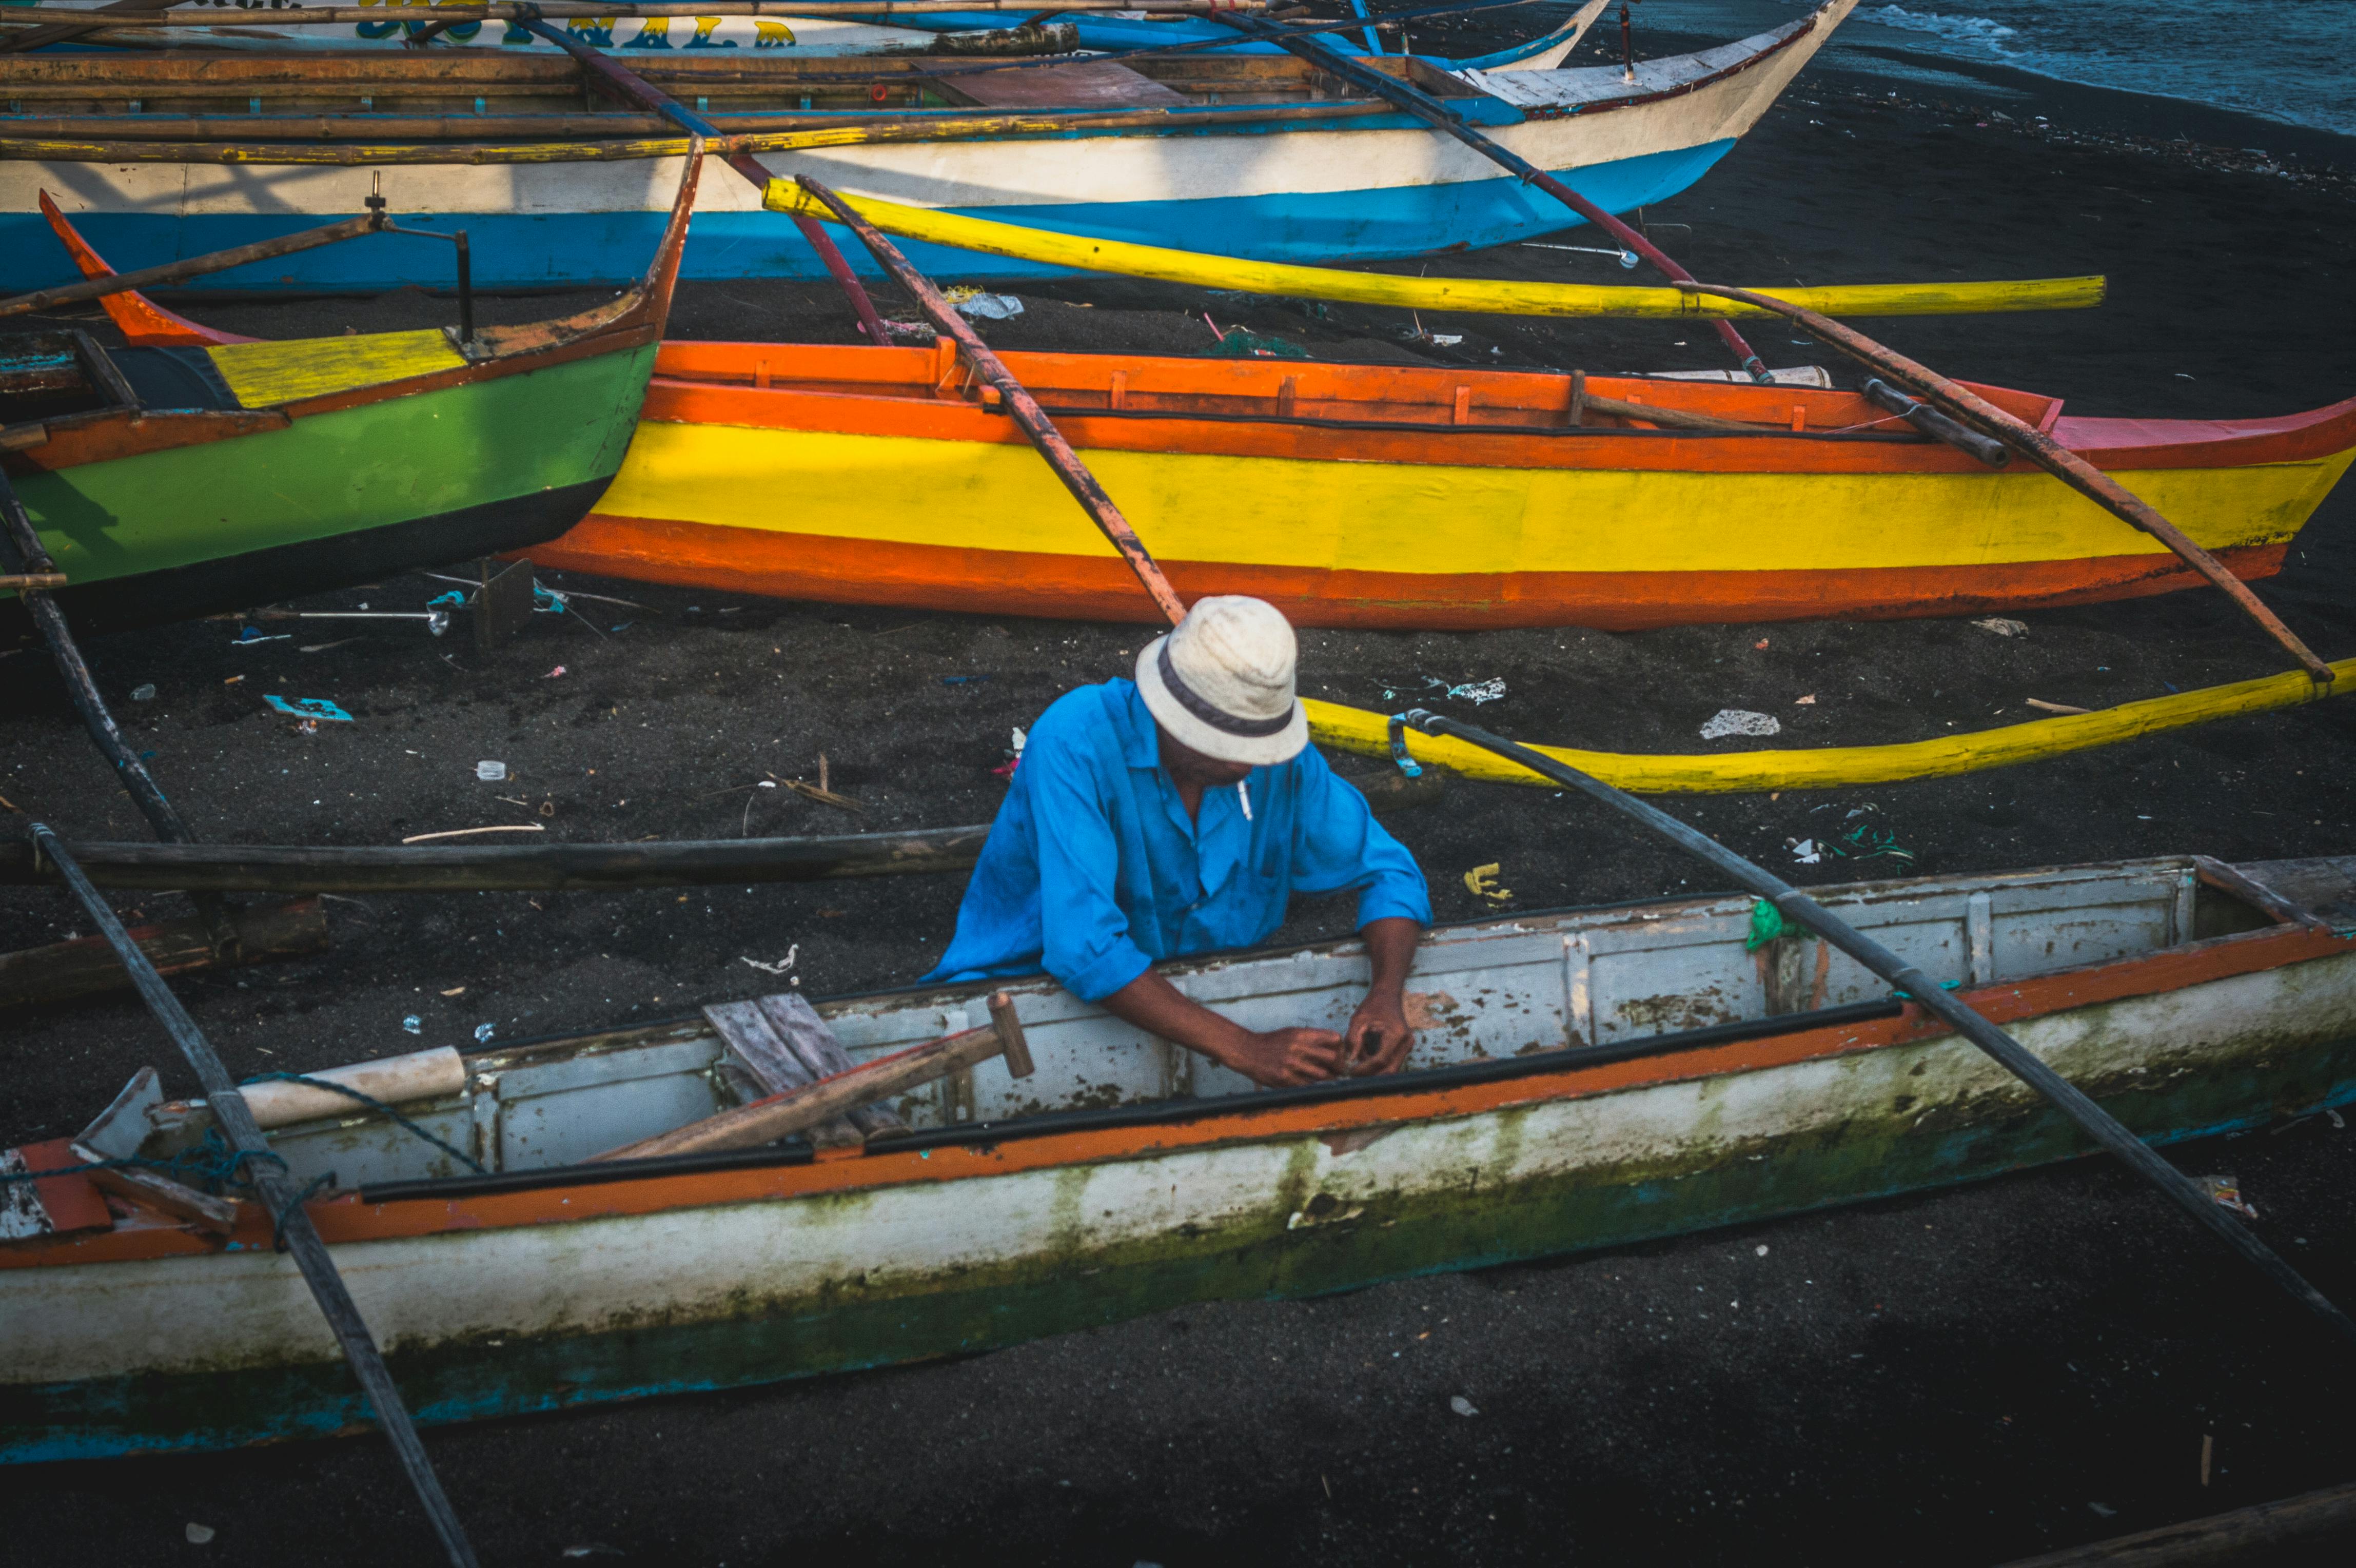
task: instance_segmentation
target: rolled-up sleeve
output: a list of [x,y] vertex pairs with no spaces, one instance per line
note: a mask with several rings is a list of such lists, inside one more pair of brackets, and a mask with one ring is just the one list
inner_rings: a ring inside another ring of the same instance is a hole
[[1361,929],[1376,919],[1403,917],[1427,927],[1433,920],[1427,883],[1410,854],[1375,820],[1363,793],[1340,779],[1312,751],[1300,763],[1300,795],[1292,849],[1291,872],[1294,889],[1307,893],[1332,893],[1355,886],[1360,890],[1355,926]]
[[1094,1003],[1120,989],[1150,967],[1151,958],[1130,936],[1130,921],[1117,899],[1120,859],[1106,803],[1095,797],[1101,784],[1085,757],[1070,754],[1040,756],[1041,743],[1036,736],[1022,764],[1029,780],[1038,828],[1037,851],[1044,950],[1041,961],[1045,971],[1083,1001]]

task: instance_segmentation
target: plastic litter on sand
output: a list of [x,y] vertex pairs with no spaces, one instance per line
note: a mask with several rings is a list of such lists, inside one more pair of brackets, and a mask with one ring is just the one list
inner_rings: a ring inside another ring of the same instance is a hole
[[1705,722],[1698,733],[1703,739],[1714,739],[1738,736],[1770,736],[1779,734],[1782,728],[1780,721],[1772,715],[1753,711],[1729,709],[1720,710]]
[[1024,305],[1018,297],[1008,295],[988,293],[968,286],[946,288],[943,293],[948,303],[960,314],[970,319],[1007,319],[1024,314]]
[[2201,1187],[2212,1201],[2252,1220],[2258,1219],[2258,1210],[2243,1197],[2236,1176],[2218,1175],[2200,1178]]
[[422,1034],[422,1017],[416,1015],[408,1015],[402,1021],[403,1031],[415,1035]]
[[1479,1411],[1467,1397],[1461,1394],[1450,1397],[1450,1408],[1454,1413],[1462,1417],[1472,1417],[1479,1415]]
[[333,702],[326,699],[309,698],[289,699],[278,694],[265,694],[264,700],[273,710],[307,721],[325,719],[338,722],[354,722],[353,716]]
[[190,1521],[186,1524],[184,1531],[185,1540],[191,1544],[202,1545],[209,1543],[215,1539],[217,1532],[214,1528],[198,1522]]
[[487,1022],[477,1026],[473,1033],[475,1040],[479,1044],[487,1044],[492,1039],[495,1030],[494,1025]]
[[157,697],[157,687],[152,683],[145,683],[134,689],[129,695],[132,702],[144,703],[153,701]]
[[1975,619],[1970,623],[1976,627],[1999,636],[2008,638],[2026,637],[2029,629],[2026,623],[2008,618],[1992,617]]
[[508,766],[501,760],[481,760],[477,763],[476,775],[478,780],[493,782],[505,780],[508,777]]

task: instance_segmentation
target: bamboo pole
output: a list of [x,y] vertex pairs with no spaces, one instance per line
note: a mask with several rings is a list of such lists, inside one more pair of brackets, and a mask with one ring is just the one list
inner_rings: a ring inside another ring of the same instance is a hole
[[304,1204],[305,1194],[294,1186],[208,1039],[49,828],[37,822],[30,827],[33,841],[59,868],[74,896],[111,944],[154,1016],[174,1041],[202,1085],[212,1113],[311,1292],[366,1397],[369,1412],[387,1434],[453,1568],[477,1568],[474,1551],[441,1485],[375,1341]]
[[[879,229],[933,244],[1049,265],[1290,298],[1313,298],[1407,309],[1574,318],[1697,318],[1706,312],[1697,296],[1685,288],[1422,277],[1248,260],[1054,231],[861,196],[841,199]],[[2086,308],[2103,302],[2106,279],[2097,276],[1991,282],[1841,285],[1762,291],[1822,312],[1858,316],[1906,316]],[[764,203],[774,210],[819,211],[815,199],[781,178],[771,183]],[[1773,310],[1730,301],[1728,311],[1748,318],[1774,319]]]
[[[1215,18],[1244,34],[1275,44],[1308,62],[1382,98],[1451,136],[1517,176],[1524,183],[1536,185],[1644,258],[1673,282],[1691,282],[1693,276],[1637,231],[1469,124],[1437,100],[1405,82],[1331,48],[1252,16],[1221,16]],[[1758,383],[1769,381],[1763,362],[1730,322],[1717,317],[1711,325],[1744,371]]]
[[[70,846],[85,874],[97,886],[119,889],[320,892],[348,894],[466,891],[597,890],[752,884],[954,872],[973,865],[990,829],[987,823],[898,832],[623,844],[324,845],[155,844],[130,842],[88,842]],[[0,886],[53,885],[61,875],[24,844],[0,844]]]
[[2157,510],[2078,454],[1951,380],[1821,314],[1755,291],[1694,283],[1687,285],[1693,294],[1737,300],[1766,309],[1794,322],[1830,347],[1902,382],[1952,415],[2009,446],[2119,519],[2158,540],[2222,590],[2250,618],[2304,667],[2313,682],[2327,685],[2335,680],[2334,671],[2259,600],[2246,584]]
[[1423,733],[1453,736],[1543,775],[1559,787],[1577,789],[1659,835],[1708,865],[1896,988],[1912,1003],[1975,1045],[2075,1123],[2095,1144],[2113,1155],[2345,1340],[2356,1345],[2356,1323],[2200,1187],[2137,1137],[2080,1089],[1920,969],[1834,915],[1804,893],[1685,822],[1612,786],[1525,746],[1443,715],[1415,709],[1405,715],[1406,723]]
[[[520,21],[525,29],[560,48],[580,63],[584,71],[611,97],[664,116],[696,136],[724,145],[727,140],[710,122],[603,54],[530,15]],[[815,221],[797,216],[796,226],[851,305],[870,346],[889,346],[890,340],[873,304],[830,235]],[[773,177],[745,151],[730,148],[723,153],[728,166],[763,192]]]
[[165,286],[190,278],[330,244],[372,232],[384,226],[382,215],[370,213],[317,228],[180,261],[0,299],[0,317],[47,310],[59,305],[102,297],[124,291]]
[[798,182],[858,237],[884,269],[915,298],[937,332],[951,338],[973,371],[1004,398],[1009,413],[1064,485],[1109,540],[1173,626],[1183,619],[1185,608],[1144,545],[1099,482],[1091,474],[1041,407],[968,323],[884,235],[827,186],[804,174]]

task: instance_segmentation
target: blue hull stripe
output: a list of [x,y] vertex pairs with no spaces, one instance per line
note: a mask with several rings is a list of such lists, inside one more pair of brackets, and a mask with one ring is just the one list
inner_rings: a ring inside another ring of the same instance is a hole
[[[1051,230],[1261,260],[1306,263],[1392,259],[1494,245],[1572,227],[1580,220],[1507,177],[1495,179],[1319,194],[1282,194],[1171,201],[963,208],[961,212]],[[665,219],[663,212],[394,215],[405,226],[468,232],[475,286],[498,290],[628,284],[642,275]],[[436,241],[380,234],[198,279],[190,286],[220,290],[379,292],[411,285],[446,289],[455,284],[449,246]],[[322,222],[325,214],[201,214],[187,217],[97,211],[73,215],[76,227],[112,266],[127,272],[296,231]],[[825,276],[787,216],[765,212],[707,212],[693,219],[681,276],[702,281]],[[1614,213],[1662,200],[1691,186],[1734,145],[1725,140],[1566,172],[1582,193]],[[0,214],[0,289],[13,293],[76,281],[79,274],[38,212]],[[1063,270],[914,242],[903,243],[913,263],[934,276],[1039,277],[1068,274]],[[872,276],[879,270],[846,231],[833,231],[852,263]]]

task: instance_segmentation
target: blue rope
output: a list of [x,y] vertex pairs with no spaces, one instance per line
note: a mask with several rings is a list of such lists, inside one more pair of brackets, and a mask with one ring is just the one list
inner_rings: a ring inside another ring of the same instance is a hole
[[292,1082],[343,1095],[385,1116],[408,1132],[453,1157],[478,1175],[488,1175],[487,1168],[470,1155],[442,1140],[381,1101],[348,1086],[292,1072],[280,1071],[258,1075],[242,1080],[243,1085],[277,1081]]
[[152,1169],[177,1182],[217,1194],[222,1186],[233,1184],[251,1185],[251,1180],[241,1169],[248,1160],[267,1159],[284,1172],[285,1162],[272,1150],[231,1151],[215,1128],[208,1128],[204,1143],[185,1149],[165,1160],[137,1155],[112,1158],[46,1170],[0,1174],[0,1183],[33,1181],[80,1175],[94,1169],[135,1168]]

